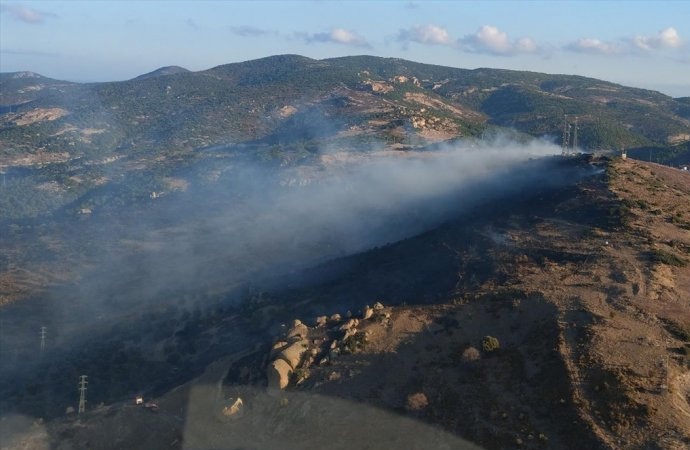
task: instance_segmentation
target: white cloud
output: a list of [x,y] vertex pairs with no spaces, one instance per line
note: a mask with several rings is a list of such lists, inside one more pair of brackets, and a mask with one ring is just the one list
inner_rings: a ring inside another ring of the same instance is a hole
[[616,41],[604,41],[594,38],[582,38],[563,47],[566,50],[582,53],[586,53],[608,55],[628,55],[636,52],[651,53],[654,51],[667,49],[674,50],[680,49],[685,47],[686,43],[680,36],[675,28],[669,27],[652,36],[637,36],[630,38],[623,38]]
[[636,36],[631,40],[634,46],[641,50],[648,51],[666,48],[679,48],[683,46],[685,42],[681,38],[676,29],[672,27],[661,30],[656,36]]
[[515,47],[515,51],[522,53],[529,53],[536,52],[538,49],[535,41],[528,37],[524,37],[517,40]]
[[508,56],[523,53],[535,53],[538,49],[536,44],[531,38],[525,37],[521,38],[516,41],[511,41],[506,33],[496,27],[489,25],[484,25],[478,29],[476,33],[468,35],[458,40],[459,47],[466,51],[476,53],[487,53],[497,55]]
[[401,42],[406,47],[410,42],[414,42],[422,44],[441,45],[448,45],[452,44],[452,38],[445,28],[432,24],[428,24],[421,26],[417,26],[407,29],[401,29],[398,34],[397,41]]
[[565,46],[565,49],[576,52],[583,53],[587,53],[609,55],[619,54],[624,52],[624,47],[618,43],[605,42],[595,38],[582,38]]
[[349,46],[370,48],[371,47],[364,37],[352,31],[341,28],[333,28],[330,32],[314,33],[315,34],[298,33],[297,36],[304,39],[308,43],[335,43]]
[[28,7],[20,4],[11,3],[0,5],[2,10],[7,12],[15,19],[26,23],[37,24],[43,23],[46,18],[55,17],[57,16],[53,13],[47,12]]

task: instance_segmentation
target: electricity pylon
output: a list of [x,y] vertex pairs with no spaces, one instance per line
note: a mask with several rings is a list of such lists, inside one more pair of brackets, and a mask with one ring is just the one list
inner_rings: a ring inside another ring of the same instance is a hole
[[45,350],[46,346],[47,328],[48,327],[42,326],[41,329],[40,333],[41,341],[40,346],[41,356]]
[[78,414],[85,413],[87,384],[88,384],[86,375],[81,375],[80,378],[78,388],[79,388],[80,396],[78,408]]

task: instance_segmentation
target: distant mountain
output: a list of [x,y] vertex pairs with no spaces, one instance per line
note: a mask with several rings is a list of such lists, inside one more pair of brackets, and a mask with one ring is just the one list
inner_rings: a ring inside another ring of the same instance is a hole
[[416,147],[463,137],[484,136],[503,128],[534,136],[546,136],[560,144],[565,114],[572,123],[577,116],[580,147],[587,150],[653,149],[657,160],[672,153],[674,160],[686,158],[685,143],[690,142],[690,105],[687,98],[676,99],[654,91],[633,88],[587,77],[482,68],[470,70],[418,63],[395,58],[360,56],[316,60],[296,55],[283,55],[224,65],[195,73],[176,66],[165,67],[128,81],[81,84],[54,80],[28,72],[0,74],[0,165],[10,166],[35,160],[26,155],[52,155],[47,162],[80,157],[101,159],[131,155],[155,155],[158,162],[202,148],[237,144],[274,147],[269,154],[286,160],[298,159],[323,146],[359,151],[382,145],[394,148]]
[[52,79],[33,72],[25,71],[20,72],[10,72],[0,73],[0,115],[10,111],[11,106],[18,108],[22,105],[40,98],[49,96],[62,86],[71,85],[70,82]]
[[165,66],[148,73],[137,76],[134,80],[141,80],[156,77],[191,72],[187,69],[179,66]]

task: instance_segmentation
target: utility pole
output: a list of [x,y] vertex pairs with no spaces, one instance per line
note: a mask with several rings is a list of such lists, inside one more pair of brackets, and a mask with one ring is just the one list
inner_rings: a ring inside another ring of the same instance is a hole
[[78,409],[78,414],[85,413],[87,384],[88,384],[86,375],[81,375],[78,386],[80,394]]
[[40,346],[41,356],[44,352],[46,347],[47,327],[43,326],[42,325],[40,333],[41,341]]

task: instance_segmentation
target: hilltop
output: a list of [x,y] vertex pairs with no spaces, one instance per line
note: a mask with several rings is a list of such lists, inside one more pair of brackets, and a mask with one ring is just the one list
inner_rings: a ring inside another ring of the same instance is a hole
[[191,72],[187,69],[179,66],[165,66],[145,74],[139,75],[133,79],[139,80],[156,77]]

